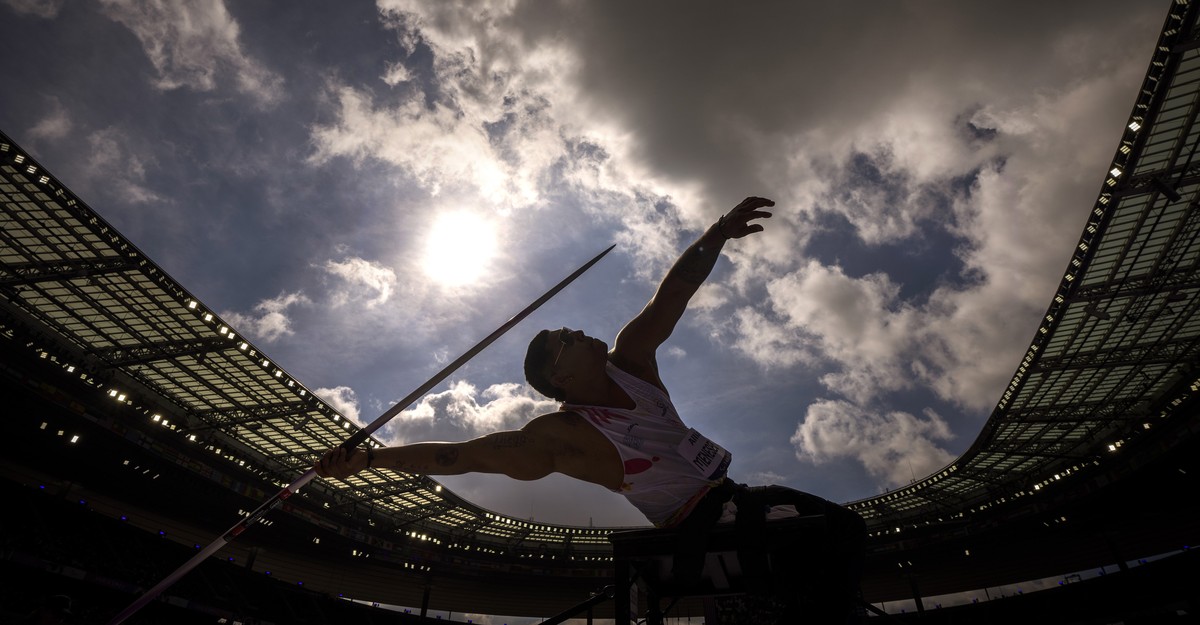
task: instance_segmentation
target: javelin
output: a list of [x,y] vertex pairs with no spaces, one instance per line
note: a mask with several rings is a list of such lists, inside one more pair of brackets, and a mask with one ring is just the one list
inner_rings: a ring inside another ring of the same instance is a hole
[[[371,423],[351,436],[340,447],[348,449],[356,447],[365,441],[371,434],[390,420],[513,327],[572,282],[613,249],[614,244],[596,256],[567,277],[431,378]],[[127,607],[108,624],[118,625],[147,604],[207,558],[215,553],[317,476],[314,467],[310,469],[252,512]]]

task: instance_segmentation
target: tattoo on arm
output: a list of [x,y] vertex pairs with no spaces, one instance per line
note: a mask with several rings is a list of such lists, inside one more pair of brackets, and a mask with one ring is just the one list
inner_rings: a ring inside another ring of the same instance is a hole
[[529,443],[528,436],[524,432],[518,431],[512,432],[502,432],[494,434],[490,437],[490,441],[494,449],[501,449],[522,447]]
[[459,452],[457,446],[449,446],[437,451],[435,455],[435,460],[438,465],[445,467],[452,466],[458,462]]
[[686,250],[677,262],[674,269],[681,280],[693,284],[700,284],[705,281],[715,265],[720,253],[721,245],[709,243],[705,245],[698,241]]

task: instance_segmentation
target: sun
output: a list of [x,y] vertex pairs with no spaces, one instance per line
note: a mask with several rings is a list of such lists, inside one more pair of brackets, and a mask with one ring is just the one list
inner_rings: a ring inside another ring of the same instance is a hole
[[477,281],[485,274],[497,248],[497,226],[485,216],[465,211],[440,214],[434,223],[428,235],[422,265],[426,275],[439,284],[452,287],[469,285]]

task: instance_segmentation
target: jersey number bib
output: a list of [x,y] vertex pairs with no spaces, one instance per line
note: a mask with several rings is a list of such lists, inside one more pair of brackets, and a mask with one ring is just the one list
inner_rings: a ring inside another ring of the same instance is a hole
[[725,449],[708,439],[694,429],[690,429],[677,448],[679,454],[696,470],[698,474],[707,479],[713,479],[718,471],[722,469],[729,454]]

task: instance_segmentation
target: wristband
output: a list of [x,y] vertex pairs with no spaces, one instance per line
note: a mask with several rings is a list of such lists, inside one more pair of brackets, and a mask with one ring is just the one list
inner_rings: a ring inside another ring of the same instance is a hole
[[723,214],[718,220],[716,224],[718,229],[719,234],[726,240],[729,240],[731,237],[725,233],[724,229],[724,225],[727,216]]

